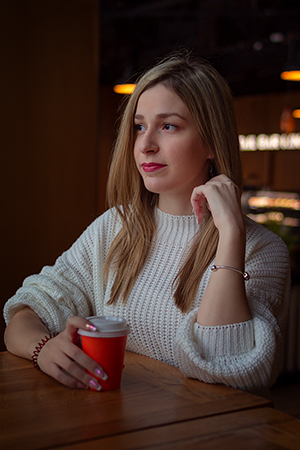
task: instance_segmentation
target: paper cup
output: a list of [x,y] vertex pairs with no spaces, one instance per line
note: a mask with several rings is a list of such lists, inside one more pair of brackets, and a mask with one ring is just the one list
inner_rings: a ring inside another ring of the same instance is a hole
[[[79,329],[77,333],[81,336],[82,350],[86,353],[100,365],[108,377],[106,381],[98,378],[99,383],[102,387],[101,391],[117,389],[120,387],[123,367],[127,336],[131,331],[125,320],[119,317],[107,316],[94,316],[86,318],[96,326],[98,331],[90,331]],[[95,377],[95,373],[90,375]]]

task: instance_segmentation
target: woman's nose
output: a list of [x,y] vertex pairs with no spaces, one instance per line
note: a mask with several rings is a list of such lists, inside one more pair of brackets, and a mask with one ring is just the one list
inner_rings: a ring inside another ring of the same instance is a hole
[[140,144],[140,148],[141,152],[145,153],[152,152],[156,152],[160,149],[159,148],[155,133],[154,133],[149,130],[147,130],[147,131],[141,138]]

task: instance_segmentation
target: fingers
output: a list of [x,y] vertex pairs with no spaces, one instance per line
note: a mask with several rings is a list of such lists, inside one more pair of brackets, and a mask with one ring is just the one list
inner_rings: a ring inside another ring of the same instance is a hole
[[[79,375],[86,374],[85,369],[93,375],[103,380],[107,380],[107,376],[100,365],[89,356],[80,348],[72,343],[64,341],[61,347],[62,352],[67,358],[60,366],[64,368],[70,374],[76,378],[79,373]],[[78,378],[83,382],[87,381],[87,377],[85,375],[84,378]]]
[[200,224],[204,216],[204,208],[206,200],[205,196],[202,191],[196,188],[193,191],[191,198],[191,202],[194,213],[195,214],[197,218],[198,224]]
[[94,324],[91,323],[91,322],[84,318],[76,316],[73,316],[68,319],[66,326],[66,330],[65,331],[69,334],[71,339],[77,338],[77,332],[79,328],[81,329],[85,329],[91,331],[96,331],[97,329]]
[[211,179],[203,185],[197,186],[193,191],[191,197],[191,203],[199,224],[200,224],[204,216],[205,205],[211,211],[216,228],[224,227],[229,222],[235,222],[235,217],[237,217],[240,222],[242,215],[240,201],[240,194],[239,189],[226,175],[222,174]]
[[91,373],[89,373],[80,365],[71,359],[65,353],[61,352],[61,353],[57,355],[56,363],[49,366],[48,370],[48,374],[54,378],[61,383],[71,388],[87,389],[90,388],[97,390],[101,390],[101,385],[97,379],[92,375],[94,374],[98,376],[103,372],[100,367],[99,373],[95,373],[98,368],[96,362],[91,362],[89,366]]
[[[209,197],[210,199],[209,188],[209,187],[216,183],[216,179],[220,177],[221,176],[218,176],[208,181],[206,184],[195,187],[192,193],[191,198],[191,202],[194,213],[195,214],[197,218],[198,224],[200,224],[204,216],[205,207],[207,207],[210,211]],[[214,180],[214,183],[212,183],[212,180]]]
[[107,376],[100,365],[79,348],[75,343],[78,337],[77,330],[80,328],[96,331],[96,327],[87,320],[76,316],[69,318],[65,330],[56,337],[47,342],[41,350],[38,356],[38,364],[43,371],[54,378],[61,383],[69,387],[85,389],[89,387],[98,390],[102,389],[98,379],[106,380]]

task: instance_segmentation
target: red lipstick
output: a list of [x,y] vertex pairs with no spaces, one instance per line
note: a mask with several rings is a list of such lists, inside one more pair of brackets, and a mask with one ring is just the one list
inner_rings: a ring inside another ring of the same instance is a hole
[[144,172],[154,172],[159,170],[164,167],[165,167],[165,165],[156,163],[143,163],[142,165]]

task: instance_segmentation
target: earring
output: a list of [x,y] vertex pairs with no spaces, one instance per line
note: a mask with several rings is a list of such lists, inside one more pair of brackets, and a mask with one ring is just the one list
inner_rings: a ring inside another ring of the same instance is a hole
[[210,161],[210,166],[209,170],[210,178],[213,178],[216,174],[215,166],[212,158]]

